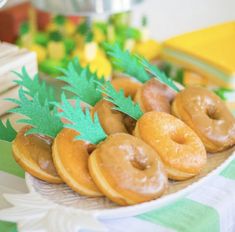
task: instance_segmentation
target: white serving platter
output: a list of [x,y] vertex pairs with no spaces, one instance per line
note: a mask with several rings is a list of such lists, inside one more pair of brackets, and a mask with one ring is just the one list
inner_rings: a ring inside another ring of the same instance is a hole
[[29,190],[29,194],[4,194],[5,199],[12,204],[12,208],[5,209],[0,211],[0,220],[6,220],[18,223],[18,228],[20,232],[24,232],[28,231],[32,232],[37,231],[64,232],[70,231],[75,232],[85,229],[92,231],[106,231],[106,229],[99,219],[113,219],[138,215],[151,210],[160,208],[177,200],[209,181],[223,170],[235,157],[234,148],[226,152],[208,155],[208,164],[202,174],[190,180],[181,182],[171,182],[168,193],[158,199],[152,201],[131,206],[119,206],[104,197],[98,198],[90,198],[82,196],[72,190],[64,184],[50,184],[40,180],[26,173],[25,178],[27,186]]

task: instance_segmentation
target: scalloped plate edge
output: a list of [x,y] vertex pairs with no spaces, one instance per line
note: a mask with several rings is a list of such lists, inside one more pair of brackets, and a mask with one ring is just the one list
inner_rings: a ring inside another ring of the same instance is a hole
[[[139,214],[144,213],[151,210],[156,209],[163,207],[163,206],[173,202],[181,197],[185,196],[187,194],[207,181],[221,172],[235,157],[235,151],[233,151],[233,152],[225,161],[212,171],[205,176],[190,185],[179,191],[162,197],[152,201],[139,204],[131,206],[125,206],[113,209],[90,210],[83,210],[81,211],[89,212],[95,215],[100,218],[105,219],[111,219],[125,217],[135,216]],[[30,174],[26,173],[25,177],[26,183],[27,186],[30,192],[36,193],[36,192],[30,180]],[[73,208],[76,213],[76,211],[80,211],[82,210]],[[66,206],[62,206],[65,207],[66,209]]]

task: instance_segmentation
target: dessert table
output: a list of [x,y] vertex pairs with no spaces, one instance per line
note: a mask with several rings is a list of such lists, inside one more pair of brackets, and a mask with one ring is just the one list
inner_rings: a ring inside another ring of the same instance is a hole
[[[113,231],[117,232],[124,231],[142,231],[151,232],[155,231],[164,232],[171,232],[175,231],[182,232],[199,232],[216,231],[229,232],[235,231],[235,159],[231,159],[227,166],[218,174],[212,177],[199,187],[168,205],[137,216],[112,220],[102,220],[100,221],[108,231]],[[24,193],[28,191],[24,181],[24,171],[16,164],[11,155],[11,143],[0,140],[0,207],[2,209],[10,206],[9,205],[1,194],[6,193]],[[27,231],[22,228],[17,228],[15,224],[9,222],[1,221],[0,226],[0,231],[8,232],[19,231]],[[20,127],[14,122],[18,119],[16,115],[5,115],[3,119],[9,118],[15,127]],[[98,229],[96,230],[84,230],[87,231],[106,231]]]

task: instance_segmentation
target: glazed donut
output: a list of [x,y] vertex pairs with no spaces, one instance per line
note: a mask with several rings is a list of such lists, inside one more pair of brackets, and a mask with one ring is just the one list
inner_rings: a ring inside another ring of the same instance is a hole
[[155,151],[141,140],[133,136],[122,133],[117,133],[109,136],[104,142],[100,143],[96,149],[92,152],[89,158],[89,170],[94,181],[103,193],[111,200],[121,205],[131,205],[155,199],[161,196],[167,188],[167,178],[162,164]]
[[91,148],[86,142],[79,140],[75,140],[75,137],[79,134],[75,131],[70,129],[65,128],[57,135],[54,141],[53,146],[53,158],[55,166],[59,174],[66,184],[72,189],[82,195],[95,197],[98,196],[102,196],[102,193],[98,189],[91,177],[88,170],[88,161],[89,153]]
[[137,122],[135,130],[134,135],[138,137],[151,146],[159,155],[166,169],[169,178],[175,180],[184,180],[192,177],[200,173],[200,172],[205,165],[206,164],[207,156],[205,149],[201,141],[194,131],[188,127],[185,123],[171,115],[167,113],[161,112],[152,111],[144,114]]
[[143,112],[155,111],[162,112],[170,113],[170,108],[171,110],[170,104],[176,94],[176,92],[171,89],[167,86],[163,84],[156,79],[154,78],[153,78],[148,81],[140,88],[138,90],[135,97],[135,101],[138,102]]
[[138,90],[143,84],[135,79],[130,77],[126,77],[122,76],[124,77],[118,77],[112,80],[111,83],[116,90],[118,91],[122,89],[123,89],[125,96],[131,96],[131,97],[133,100]]
[[93,116],[95,112],[98,114],[98,117],[102,127],[106,133],[106,134],[110,135],[111,134],[120,132],[127,133],[131,133],[133,130],[135,126],[136,121],[127,115],[115,110],[113,110],[114,106],[113,104],[105,100],[101,100],[92,108],[91,112]]
[[203,142],[205,146],[207,151],[212,153],[222,151],[234,145],[235,143],[235,121],[234,117],[227,108],[223,101],[214,93],[204,88],[200,87],[188,87],[177,95],[173,103],[172,108],[172,113],[182,120],[196,132]]
[[52,139],[48,137],[31,134],[26,136],[25,133],[32,127],[28,126],[24,126],[18,133],[12,145],[13,155],[17,163],[26,171],[35,177],[50,183],[63,183],[62,179],[58,175],[53,162],[52,157],[51,144],[52,146]]

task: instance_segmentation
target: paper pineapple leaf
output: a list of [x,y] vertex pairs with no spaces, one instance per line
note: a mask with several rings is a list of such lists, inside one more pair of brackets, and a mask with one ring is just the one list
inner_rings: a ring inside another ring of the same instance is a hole
[[150,73],[154,76],[157,80],[166,85],[175,91],[178,92],[180,91],[176,85],[174,83],[171,78],[168,78],[165,73],[160,70],[154,65],[150,64],[145,58],[141,57],[137,57],[139,61],[140,65],[141,65]]
[[50,102],[51,102],[55,101],[55,97],[53,88],[47,86],[45,82],[44,81],[40,81],[39,78],[38,74],[36,74],[32,77],[31,78],[24,66],[21,71],[21,73],[17,72],[13,72],[19,77],[19,80],[15,80],[14,82],[21,86],[26,94],[31,97],[32,97],[36,94],[38,94],[38,96],[40,103],[44,103],[46,99]]
[[109,81],[104,85],[101,85],[100,83],[98,91],[99,91],[107,96],[104,97],[104,99],[114,104],[115,106],[113,109],[124,113],[137,120],[143,115],[143,113],[138,103],[134,103],[131,98],[129,95],[129,97],[125,97],[124,92],[122,89],[120,91],[116,91]]
[[97,91],[97,83],[95,82],[99,82],[104,83],[104,78],[99,79],[96,74],[97,73],[91,73],[89,69],[89,67],[83,68],[79,65],[78,59],[74,59],[73,61],[69,62],[68,67],[65,69],[60,69],[64,75],[65,76],[58,77],[58,79],[63,81],[67,83],[67,84],[63,89],[68,91],[71,92],[76,95],[83,101],[93,106],[102,98],[102,94],[101,93]]
[[88,107],[86,107],[84,113],[81,106],[81,102],[79,98],[76,98],[76,103],[74,108],[67,100],[64,94],[62,94],[61,99],[61,103],[60,105],[56,103],[55,102],[56,106],[62,109],[62,112],[58,113],[59,117],[67,119],[72,124],[64,124],[64,127],[72,129],[77,131],[80,134],[74,139],[88,141],[93,144],[96,144],[105,139],[107,136],[104,131],[99,121],[98,116],[95,112],[93,120]]
[[143,83],[149,80],[150,78],[149,74],[145,71],[144,67],[140,65],[138,58],[134,55],[130,54],[130,52],[128,51],[123,51],[119,45],[117,43],[113,45],[106,43],[104,46],[107,51],[108,54],[111,58],[112,63],[119,69],[130,76],[135,78],[141,82]]
[[10,142],[14,140],[16,136],[17,132],[16,131],[12,126],[9,120],[9,118],[6,122],[5,126],[1,120],[0,121],[0,140],[2,140]]
[[28,130],[25,135],[32,134],[39,134],[49,136],[53,138],[54,138],[63,127],[63,125],[60,119],[56,114],[56,110],[55,106],[51,112],[50,107],[47,98],[43,104],[40,102],[38,94],[37,94],[30,100],[27,98],[22,88],[19,91],[19,99],[7,99],[10,101],[18,105],[17,106],[17,107],[9,111],[9,112],[16,113],[23,115],[27,117],[27,119],[21,119],[16,122],[21,123],[27,124],[32,126],[32,129]]

